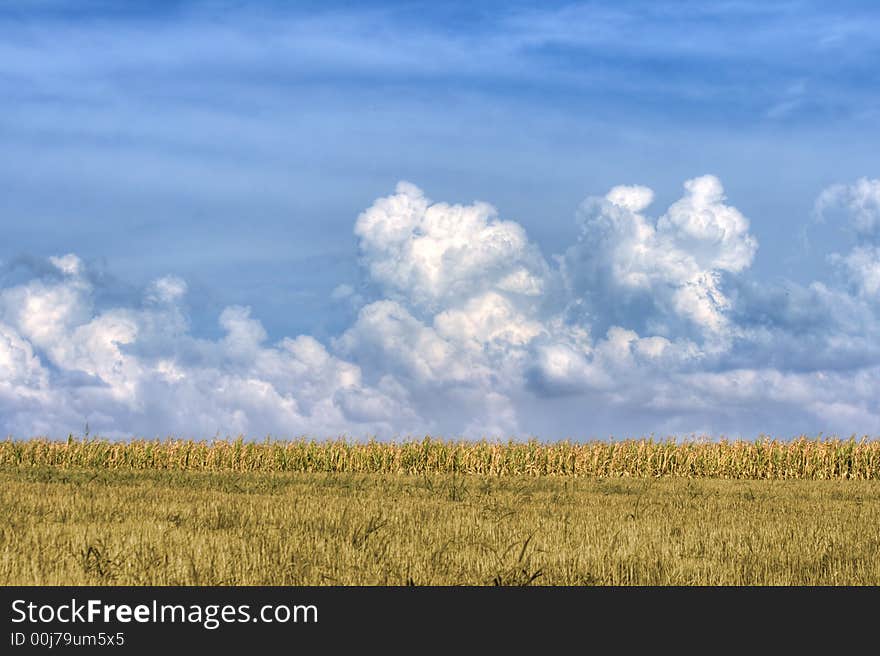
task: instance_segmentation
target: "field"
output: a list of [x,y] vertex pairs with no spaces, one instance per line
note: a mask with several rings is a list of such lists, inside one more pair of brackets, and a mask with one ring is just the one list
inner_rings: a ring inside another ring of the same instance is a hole
[[275,585],[390,585],[777,584],[880,584],[880,441],[816,440],[702,443],[634,441],[582,444],[412,442],[404,444],[372,443],[112,442],[71,440],[64,442],[6,440],[0,449],[0,584]]

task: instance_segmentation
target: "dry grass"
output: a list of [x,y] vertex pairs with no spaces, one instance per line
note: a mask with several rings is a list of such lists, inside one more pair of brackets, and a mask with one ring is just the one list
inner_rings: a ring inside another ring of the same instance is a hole
[[392,584],[562,585],[601,584],[759,585],[770,584],[880,584],[880,481],[811,481],[556,477],[431,474],[281,473],[85,469],[5,464],[0,471],[0,584],[113,584],[160,585],[203,584],[351,585]]

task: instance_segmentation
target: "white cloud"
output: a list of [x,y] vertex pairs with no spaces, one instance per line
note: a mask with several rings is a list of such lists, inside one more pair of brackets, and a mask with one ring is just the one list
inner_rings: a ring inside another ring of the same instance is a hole
[[824,189],[815,202],[814,211],[817,221],[833,220],[852,230],[856,237],[856,243],[848,254],[833,253],[828,256],[829,262],[840,270],[856,293],[865,300],[880,301],[880,179],[861,178],[852,184],[836,184]]
[[415,185],[403,182],[398,184],[395,195],[380,199],[358,217],[354,233],[359,237],[362,257],[372,279],[397,301],[403,299],[417,308],[434,311],[494,288],[526,296],[535,296],[541,293],[548,268],[536,247],[530,243],[523,228],[514,222],[499,220],[494,207],[480,202],[469,205],[449,205],[445,203],[431,203]]
[[845,272],[849,280],[856,289],[858,294],[865,298],[880,301],[880,247],[874,246],[858,246],[846,255],[833,254],[828,258],[832,263],[840,266]]
[[513,345],[521,346],[526,344],[543,331],[544,327],[540,322],[520,312],[510,300],[495,292],[489,292],[470,299],[458,308],[447,310],[436,315],[434,319],[434,326],[438,334],[460,343],[472,342],[476,345],[502,344],[506,347]]
[[[381,296],[364,300],[351,285],[340,285],[331,295],[359,307],[355,321],[327,345],[306,334],[274,341],[248,307],[228,306],[218,316],[222,336],[211,340],[192,335],[185,309],[186,282],[172,275],[157,279],[131,307],[102,307],[88,268],[75,254],[51,259],[44,275],[0,290],[0,428],[7,432],[63,435],[88,421],[94,430],[111,435],[312,435],[422,435],[513,436],[526,429],[545,438],[708,428],[714,431],[879,431],[880,340],[878,247],[860,242],[848,255],[832,255],[829,262],[843,271],[854,293],[818,283],[781,289],[743,279],[758,247],[746,218],[726,201],[721,183],[711,175],[686,181],[683,196],[655,220],[646,215],[655,195],[647,187],[619,186],[582,204],[578,240],[550,266],[519,224],[500,219],[492,206],[433,203],[415,186],[402,182],[393,195],[378,200],[357,219],[355,229],[369,286]],[[833,196],[863,236],[871,205],[863,192],[837,190],[816,204],[829,207]]]
[[450,383],[464,384],[484,377],[489,374],[478,362],[458,358],[453,344],[441,337],[433,328],[422,323],[400,304],[394,301],[384,300],[370,304],[362,309],[355,323],[334,343],[342,354],[357,358],[373,369],[394,371],[412,383],[420,385]]
[[532,367],[529,373],[534,388],[540,393],[550,395],[560,395],[580,393],[592,390],[606,390],[613,387],[613,377],[591,358],[592,349],[585,348],[579,349],[574,345],[564,342],[552,342],[537,346],[532,361]]
[[[686,319],[710,336],[724,333],[729,328],[726,313],[730,304],[720,287],[721,273],[739,273],[750,265],[757,248],[757,242],[748,232],[749,222],[738,210],[724,203],[723,187],[717,178],[708,175],[685,182],[685,195],[673,204],[656,222],[641,213],[652,201],[654,192],[644,187],[615,187],[603,198],[589,198],[580,209],[581,233],[576,244],[566,252],[564,270],[572,296],[589,298],[593,305],[604,306],[615,296],[642,314],[642,318],[660,326],[672,316]],[[604,307],[594,307],[593,315],[603,311]]]
[[642,186],[629,186],[621,185],[611,189],[606,196],[607,201],[614,205],[635,213],[641,212],[652,204],[654,199],[654,192],[650,188]]
[[267,338],[267,334],[260,322],[250,317],[250,308],[238,306],[230,306],[223,310],[219,318],[219,324],[227,332],[222,341],[222,350],[225,355],[240,360],[252,361],[260,353],[262,344]]
[[158,279],[153,282],[147,296],[147,300],[160,303],[173,303],[183,298],[188,290],[188,287],[185,281],[177,276],[169,275]]
[[110,394],[114,399],[134,404],[138,403],[137,384],[142,372],[138,359],[126,355],[122,349],[126,345],[134,343],[137,338],[138,328],[135,318],[124,310],[112,310],[97,316],[89,322],[77,327],[51,347],[46,350],[52,363],[63,370],[82,372],[99,379],[107,385]]
[[72,276],[78,275],[82,272],[83,264],[81,260],[74,254],[68,254],[64,256],[54,256],[49,258],[49,262],[64,274]]
[[14,389],[35,391],[47,388],[48,374],[35,354],[31,345],[13,330],[10,326],[0,323],[0,385],[6,385],[9,392]]
[[171,433],[203,435],[244,433],[255,435],[270,433],[324,435],[386,432],[411,417],[413,429],[421,422],[406,406],[401,390],[386,380],[381,389],[362,385],[360,368],[332,355],[312,337],[287,338],[268,346],[265,329],[244,307],[227,307],[218,318],[226,335],[213,343],[189,336],[176,304],[186,287],[175,279],[164,278],[151,284],[145,297],[162,304],[141,310],[113,308],[97,313],[93,308],[93,290],[76,269],[60,280],[38,280],[0,291],[0,416],[10,430],[64,434],[90,420],[93,428],[112,435]]
[[757,241],[748,232],[750,223],[737,209],[724,203],[726,199],[721,182],[715,176],[707,175],[684,182],[685,195],[671,206],[665,215],[660,218],[657,225],[658,233],[682,250],[688,250],[701,269],[738,272],[750,266],[757,248]]
[[815,203],[814,210],[817,217],[820,221],[837,220],[850,225],[861,239],[880,239],[880,179],[861,178],[852,184],[835,184],[822,191]]
[[69,330],[88,321],[92,315],[92,309],[89,284],[77,276],[58,282],[35,280],[23,285],[0,290],[0,319],[10,324],[24,337],[40,348],[53,348]]

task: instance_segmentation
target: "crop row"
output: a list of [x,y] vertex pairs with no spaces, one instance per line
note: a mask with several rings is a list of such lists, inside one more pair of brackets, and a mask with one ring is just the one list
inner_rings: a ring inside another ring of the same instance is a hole
[[738,479],[880,479],[880,440],[835,438],[780,440],[763,437],[757,440],[684,441],[643,439],[639,440],[543,443],[533,440],[527,442],[449,441],[429,438],[419,441],[390,442],[316,441],[307,440],[250,442],[242,439],[218,441],[166,440],[114,441],[70,438],[66,442],[41,439],[0,441],[0,465],[93,468],[116,470],[175,470],[198,471],[424,474],[440,473],[504,475],[620,477],[696,477]]

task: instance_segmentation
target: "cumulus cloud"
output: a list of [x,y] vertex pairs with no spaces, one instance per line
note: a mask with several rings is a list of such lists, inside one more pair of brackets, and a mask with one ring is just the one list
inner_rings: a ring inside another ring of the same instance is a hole
[[529,241],[523,228],[515,222],[499,220],[496,210],[489,204],[480,202],[469,205],[454,205],[430,202],[419,188],[409,183],[400,182],[394,195],[380,199],[358,217],[354,232],[359,238],[362,258],[373,281],[379,284],[389,296],[398,300],[404,299],[416,307],[433,311],[492,289],[500,289],[511,294],[533,297],[542,294],[547,267],[538,249]]
[[108,435],[151,434],[285,434],[388,433],[400,427],[416,427],[420,420],[405,404],[405,390],[386,384],[377,388],[362,384],[360,368],[333,356],[313,337],[286,338],[275,344],[266,344],[267,333],[246,307],[228,307],[218,319],[225,334],[214,342],[190,336],[179,306],[187,287],[179,278],[161,278],[146,289],[143,308],[114,308],[96,312],[92,302],[94,291],[79,260],[66,259],[61,279],[40,279],[2,290],[0,297],[0,398],[5,427],[9,432],[62,434],[87,422]]
[[0,385],[10,399],[14,393],[23,394],[34,393],[47,387],[48,379],[48,374],[33,350],[32,346],[8,325],[0,323]]
[[660,214],[649,215],[655,192],[644,186],[618,186],[584,201],[577,213],[577,233],[566,251],[547,260],[520,224],[502,218],[484,201],[461,205],[433,202],[415,185],[403,182],[357,217],[354,230],[366,279],[360,290],[342,283],[330,295],[358,312],[349,326],[324,344],[308,334],[274,340],[247,306],[227,306],[217,318],[221,336],[210,340],[192,333],[187,317],[187,282],[171,275],[154,280],[129,307],[103,306],[89,266],[73,254],[50,258],[26,280],[0,288],[0,421],[6,433],[63,435],[86,422],[105,435],[266,435],[444,435],[575,437],[711,430],[717,433],[875,432],[879,430],[880,339],[878,247],[871,242],[876,217],[875,180],[827,189],[816,202],[817,214],[844,213],[858,240],[849,254],[829,254],[828,265],[841,273],[841,285],[760,283],[748,274],[758,246],[745,216],[727,201],[721,181],[708,174],[685,182],[682,196]]
[[598,318],[610,307],[615,307],[612,321],[633,321],[654,331],[669,333],[674,331],[679,320],[684,320],[704,334],[718,336],[730,329],[726,315],[730,302],[720,287],[724,273],[738,273],[751,265],[758,243],[748,232],[750,222],[735,208],[726,204],[723,188],[718,178],[708,175],[687,181],[684,186],[685,194],[655,221],[643,213],[653,200],[653,192],[645,187],[621,186],[611,189],[605,196],[586,199],[579,212],[581,231],[577,243],[565,253],[564,270],[571,295],[586,300],[592,318]]

